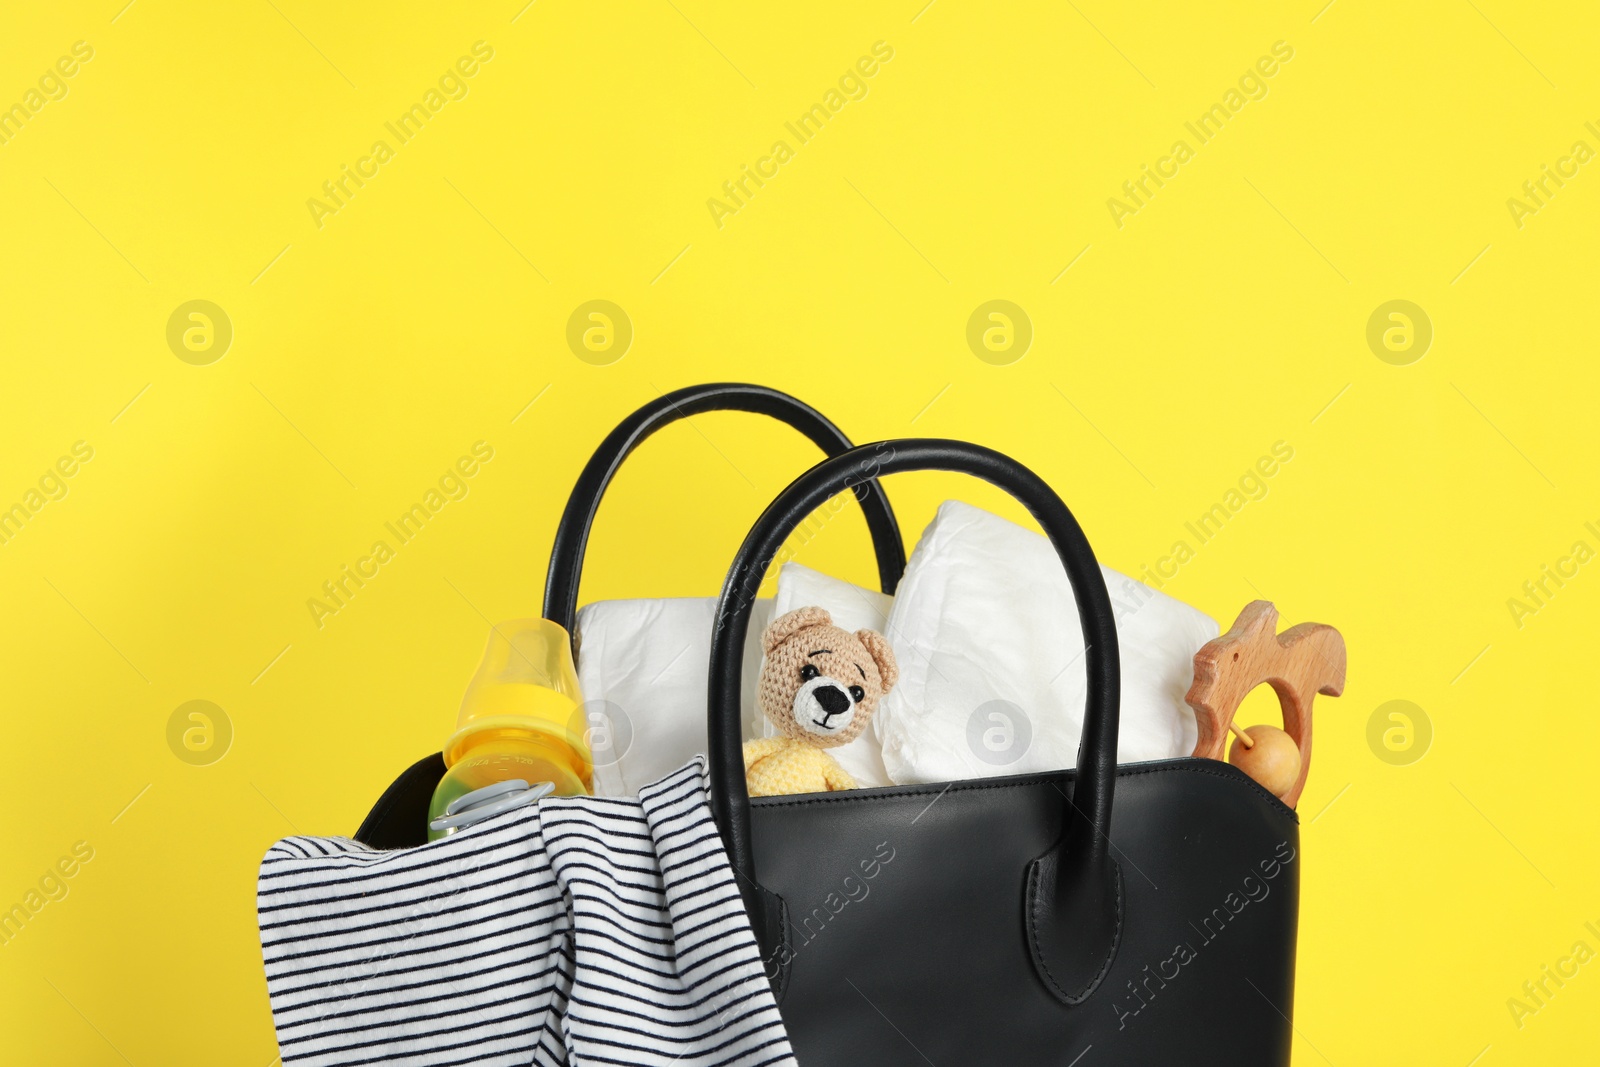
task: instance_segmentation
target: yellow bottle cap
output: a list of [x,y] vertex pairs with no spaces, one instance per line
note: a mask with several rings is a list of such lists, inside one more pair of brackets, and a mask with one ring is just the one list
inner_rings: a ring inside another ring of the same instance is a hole
[[453,765],[476,741],[519,737],[548,746],[553,740],[569,747],[579,763],[586,767],[591,759],[585,736],[586,723],[578,709],[582,701],[568,633],[559,624],[543,619],[520,619],[494,625],[481,663],[463,698],[456,729],[443,748],[446,766]]

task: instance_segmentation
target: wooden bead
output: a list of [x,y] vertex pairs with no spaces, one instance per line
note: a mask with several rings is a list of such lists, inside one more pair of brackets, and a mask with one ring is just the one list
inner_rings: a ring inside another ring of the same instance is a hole
[[1248,748],[1236,737],[1228,755],[1229,762],[1243,771],[1274,795],[1281,797],[1295,785],[1300,776],[1301,758],[1298,745],[1284,730],[1268,725],[1262,724],[1249,727],[1244,731],[1255,744]]

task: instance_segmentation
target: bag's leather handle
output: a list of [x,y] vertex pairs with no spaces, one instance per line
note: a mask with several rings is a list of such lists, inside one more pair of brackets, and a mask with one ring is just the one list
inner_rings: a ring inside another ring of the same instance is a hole
[[[575,621],[579,585],[588,538],[603,495],[620,466],[636,447],[657,430],[682,418],[716,410],[734,410],[767,415],[796,428],[831,457],[852,449],[850,438],[814,408],[787,394],[764,386],[736,383],[710,383],[678,389],[642,406],[621,422],[601,443],[583,469],[571,493],[556,532],[547,575],[543,615],[576,636]],[[851,487],[862,507],[872,538],[883,592],[893,594],[905,567],[904,546],[892,508],[881,486],[871,481]]]
[[908,438],[865,445],[819,463],[788,486],[759,518],[742,545],[726,579],[718,605],[709,676],[709,764],[712,808],[765,957],[777,964],[768,972],[779,985],[783,979],[781,901],[758,884],[751,843],[751,817],[741,749],[741,669],[750,613],[766,569],[788,535],[815,509],[839,492],[874,484],[880,475],[921,470],[940,470],[973,474],[1007,491],[1027,507],[1057,550],[1073,588],[1086,645],[1087,701],[1072,796],[1064,800],[1063,835],[1018,876],[1026,896],[1027,940],[1040,979],[1062,1003],[1078,1004],[1092,993],[1109,968],[1119,940],[1121,921],[1121,873],[1108,851],[1119,719],[1120,675],[1116,629],[1109,597],[1092,548],[1065,503],[1039,476],[1003,454],[962,441]]

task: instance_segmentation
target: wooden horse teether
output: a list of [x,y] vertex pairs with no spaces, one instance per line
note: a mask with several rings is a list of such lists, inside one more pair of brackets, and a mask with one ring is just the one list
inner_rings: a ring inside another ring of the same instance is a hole
[[[1222,760],[1229,730],[1238,735],[1231,760],[1294,808],[1301,794],[1309,771],[1312,741],[1311,709],[1316,694],[1340,696],[1346,676],[1346,648],[1340,632],[1326,624],[1304,623],[1277,635],[1278,612],[1270,601],[1256,600],[1245,607],[1229,631],[1202,647],[1194,658],[1194,680],[1186,699],[1197,715],[1198,741],[1192,756]],[[1287,740],[1276,728],[1259,726],[1240,731],[1232,719],[1248,693],[1263,682],[1271,685],[1279,699]]]

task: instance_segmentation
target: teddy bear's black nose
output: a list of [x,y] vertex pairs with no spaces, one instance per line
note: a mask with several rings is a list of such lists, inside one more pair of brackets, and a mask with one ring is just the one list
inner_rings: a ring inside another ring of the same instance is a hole
[[850,698],[844,690],[835,686],[825,685],[815,690],[813,695],[823,710],[829,715],[839,714],[848,709],[850,705]]

